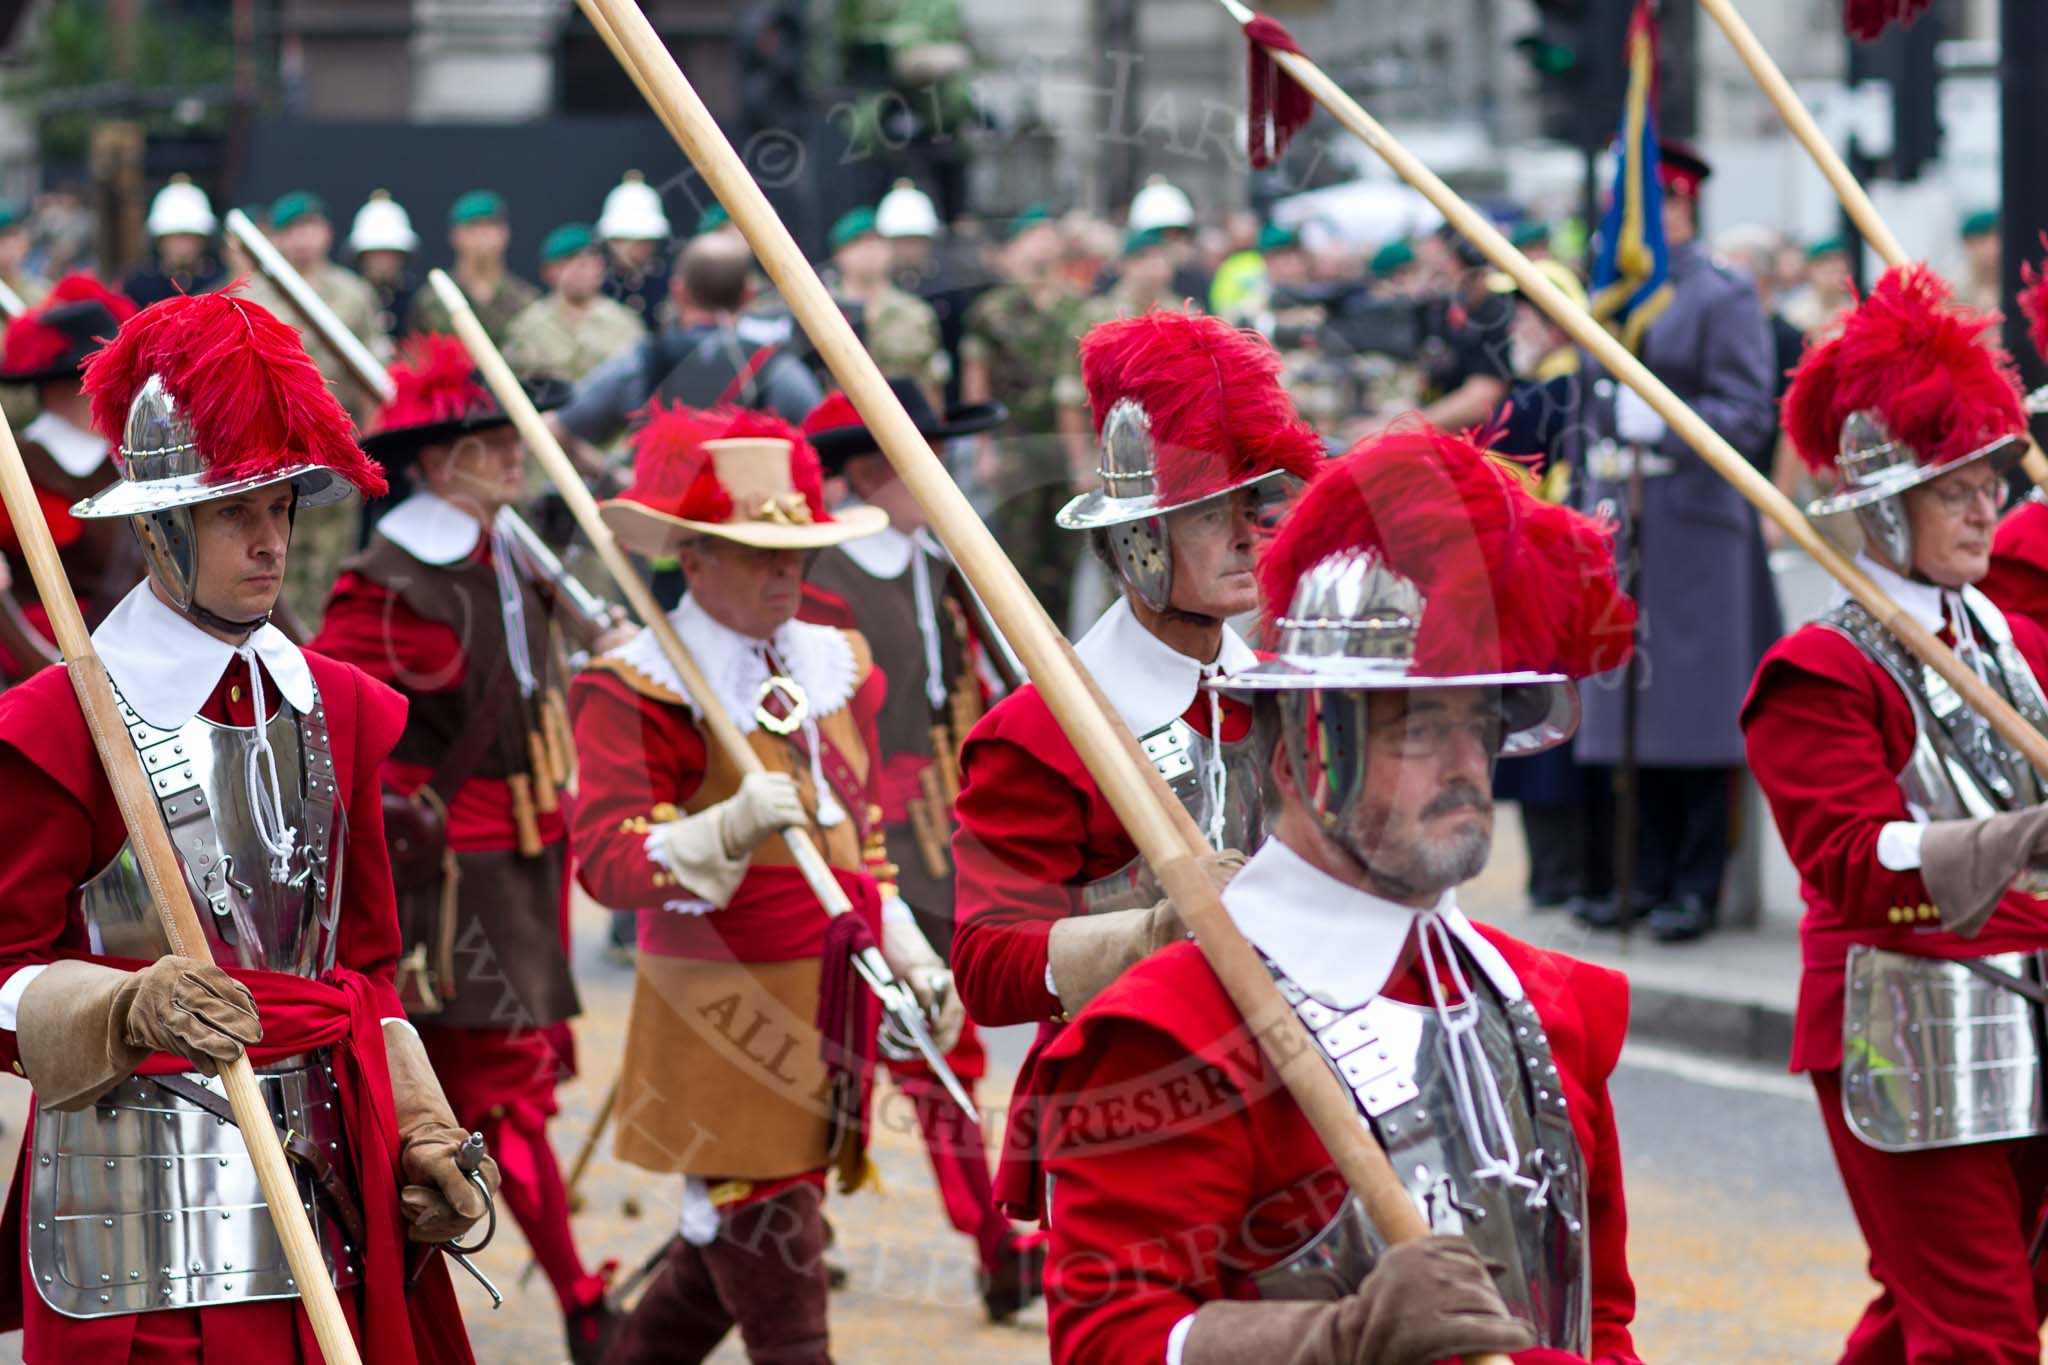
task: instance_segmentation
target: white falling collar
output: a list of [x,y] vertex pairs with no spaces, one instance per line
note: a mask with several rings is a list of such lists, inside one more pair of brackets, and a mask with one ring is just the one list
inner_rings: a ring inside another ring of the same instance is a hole
[[[1914,621],[1931,632],[1940,632],[1946,624],[1944,605],[1945,591],[1935,585],[1906,577],[1878,562],[1866,552],[1859,552],[1855,558],[1856,565],[1872,578]],[[1839,606],[1850,599],[1847,589],[1836,583],[1831,594],[1831,607]]]
[[[755,714],[760,686],[770,676],[762,646],[771,645],[789,677],[805,691],[813,718],[828,716],[846,705],[856,689],[858,666],[851,644],[837,628],[792,620],[784,623],[767,642],[745,636],[712,619],[687,592],[669,618],[718,700],[743,735],[757,728]],[[697,698],[690,697],[652,632],[644,628],[611,655],[633,670],[684,697],[693,714],[702,714]]]
[[[842,543],[838,548],[862,571],[878,579],[893,580],[901,576],[910,566],[914,549],[921,549],[936,559],[944,559],[944,553],[923,530],[908,535],[892,526],[875,533]],[[847,505],[858,506],[863,505],[856,502]]]
[[73,478],[81,478],[92,473],[104,464],[110,448],[109,443],[95,432],[78,427],[54,412],[45,411],[21,429],[21,437],[39,445],[48,452],[62,471]]
[[1494,986],[1510,1000],[1523,996],[1519,982],[1496,948],[1479,935],[1457,906],[1455,889],[1447,890],[1433,909],[1427,912],[1388,901],[1339,880],[1308,862],[1278,837],[1268,839],[1223,890],[1222,903],[1246,938],[1302,987],[1332,1008],[1357,1008],[1378,995],[1391,978],[1419,918],[1434,914],[1481,966]]
[[[236,647],[209,634],[160,600],[147,579],[135,586],[92,634],[93,646],[125,700],[149,724],[164,731],[180,728],[203,707],[236,655]],[[267,624],[254,633],[249,643],[281,694],[301,714],[310,710],[316,697],[312,675],[303,652],[275,625]]]
[[375,530],[422,563],[439,566],[461,562],[473,553],[484,532],[481,523],[467,511],[432,492],[421,489],[391,508],[376,524]]
[[1203,678],[1251,667],[1258,657],[1228,623],[1224,624],[1216,663],[1205,664],[1177,651],[1146,629],[1133,613],[1127,598],[1120,598],[1075,645],[1076,652],[1133,734],[1143,736],[1181,716],[1195,700]]

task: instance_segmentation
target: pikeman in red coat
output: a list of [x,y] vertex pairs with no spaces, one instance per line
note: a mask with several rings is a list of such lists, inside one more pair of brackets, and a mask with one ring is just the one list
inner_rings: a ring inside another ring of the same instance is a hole
[[[95,427],[115,446],[116,483],[70,509],[81,519],[126,518],[143,549],[149,574],[93,632],[140,762],[149,773],[218,967],[172,956],[127,846],[128,836],[63,669],[48,669],[0,699],[0,794],[23,831],[0,868],[0,1050],[37,1093],[4,1234],[14,1298],[0,1327],[25,1326],[25,1358],[37,1361],[318,1361],[320,1357],[244,1145],[212,1074],[247,1047],[365,1361],[466,1362],[471,1358],[442,1259],[407,1243],[456,1239],[488,1212],[457,1159],[464,1139],[393,985],[400,938],[380,811],[379,769],[404,729],[405,701],[353,666],[299,650],[271,623],[295,517],[386,485],[289,325],[232,293],[168,299],[133,317],[85,371]],[[496,1164],[486,1158],[479,1174],[495,1190]]]
[[[561,807],[573,757],[564,699],[568,671],[552,626],[557,623],[582,647],[622,644],[631,631],[576,614],[523,550],[504,510],[523,501],[525,453],[511,420],[477,379],[467,349],[452,336],[416,337],[390,375],[395,389],[364,446],[387,469],[410,469],[418,490],[385,514],[364,551],[347,563],[327,601],[312,649],[355,664],[408,699],[406,730],[383,767],[404,947],[398,975],[400,993],[464,1127],[483,1132],[503,1174],[502,1191],[563,1311],[571,1359],[579,1365],[600,1360],[615,1316],[606,1299],[607,1274],[588,1271],[576,1247],[562,1175],[547,1134],[558,1081],[574,1072],[568,1020],[580,1011],[567,954],[566,823]],[[541,408],[559,404],[566,388],[540,385],[532,395]]]
[[[133,302],[79,272],[58,281],[42,304],[8,323],[0,344],[0,383],[33,386],[40,411],[18,434],[19,447],[70,584],[89,628],[97,625],[143,576],[143,556],[119,519],[88,520],[71,516],[70,504],[101,491],[118,476],[109,459],[109,442],[92,428],[91,401],[80,385],[86,361],[137,311]],[[0,544],[34,638],[19,639],[0,622],[0,643],[16,676],[24,676],[51,658],[50,633],[15,535],[0,511]]]
[[[1265,485],[1283,475],[1307,478],[1322,456],[1321,440],[1297,415],[1279,380],[1280,356],[1262,339],[1209,316],[1157,311],[1095,327],[1080,341],[1081,362],[1098,437],[1100,488],[1077,496],[1057,516],[1061,529],[1083,532],[1114,572],[1123,595],[1074,647],[1103,691],[1219,850],[1213,871],[1220,880],[1265,835],[1247,706],[1199,687],[1204,678],[1249,666],[1256,656],[1225,619],[1255,608],[1259,499]],[[952,962],[967,1009],[984,1025],[1063,1019],[1131,964],[1185,932],[1037,689],[1027,685],[997,703],[972,731],[962,751],[955,855],[958,895]]]
[[[818,552],[809,565],[801,619],[860,630],[890,684],[877,718],[879,818],[899,892],[921,931],[942,957],[950,957],[954,923],[954,885],[950,854],[959,744],[986,709],[989,693],[1002,687],[1001,646],[960,574],[928,531],[923,514],[845,394],[834,392],[802,424],[828,475],[841,475],[857,501],[886,511],[890,524],[878,533]],[[895,1084],[914,1109],[947,1215],[957,1230],[976,1241],[981,1299],[991,1321],[1006,1321],[1038,1295],[1042,1271],[1042,1239],[1019,1232],[996,1205],[983,1133],[915,1055],[888,1059]],[[936,413],[916,380],[892,379],[890,385],[918,430],[933,445],[1000,424],[1006,414],[1001,404],[968,405]],[[946,1061],[969,1087],[985,1074],[986,1059],[975,1023],[968,1017]]]
[[[1847,1342],[1844,1361],[2038,1360],[2044,1303],[2030,1255],[2048,1195],[2048,1126],[2043,1123],[2038,950],[2048,946],[2048,884],[2036,869],[2048,854],[2043,782],[2024,759],[1861,606],[1843,595],[1825,615],[1782,640],[1763,660],[1743,712],[1748,758],[1802,879],[1804,964],[1790,1067],[1811,1074],[1831,1144],[1881,1288]],[[1960,307],[1924,266],[1889,271],[1828,342],[1808,351],[1784,398],[1784,428],[1810,468],[1837,470],[1842,489],[1812,506],[1812,516],[1854,514],[1865,539],[1857,564],[2037,727],[2048,726],[2048,636],[2029,618],[2005,614],[1974,586],[1986,574],[2007,473],[2022,451],[2027,424],[2011,363],[1990,337],[1992,317]]]
[[[938,1047],[951,1047],[962,1018],[945,969],[894,892],[882,828],[872,818],[879,764],[875,725],[885,683],[859,633],[798,621],[804,553],[881,531],[888,517],[876,507],[826,511],[818,456],[795,428],[769,415],[733,409],[709,413],[655,406],[635,436],[634,485],[601,509],[623,545],[648,557],[677,556],[690,587],[668,618],[715,695],[692,698],[650,630],[597,660],[572,686],[570,702],[582,778],[571,821],[579,879],[601,904],[637,910],[636,983],[619,1083],[616,1153],[634,1166],[684,1176],[680,1232],[608,1359],[611,1365],[702,1361],[736,1325],[750,1360],[806,1365],[829,1362],[823,1195],[828,1167],[846,1192],[865,1182],[864,1094],[876,1025],[867,998],[845,973],[848,949],[875,933],[888,964],[926,1009]],[[831,920],[798,867],[782,831],[803,829],[857,912]],[[699,720],[701,705],[722,706],[766,771],[744,773]]]
[[1259,573],[1280,652],[1210,683],[1259,707],[1260,764],[1274,795],[1270,837],[1222,892],[1223,906],[1262,957],[1438,1235],[1387,1249],[1197,947],[1175,943],[1130,968],[1048,1044],[1021,1080],[1011,1134],[1042,1153],[1029,1190],[1051,1233],[1047,1292],[1053,1361],[1207,1365],[1417,1365],[1484,1351],[1515,1351],[1521,1363],[1634,1362],[1621,1161],[1607,1085],[1626,1031],[1626,979],[1468,921],[1455,888],[1481,872],[1491,851],[1493,762],[1564,742],[1578,721],[1574,681],[1626,659],[1635,609],[1614,583],[1609,527],[1529,495],[1525,473],[1419,423],[1370,438],[1319,476],[1278,532]]

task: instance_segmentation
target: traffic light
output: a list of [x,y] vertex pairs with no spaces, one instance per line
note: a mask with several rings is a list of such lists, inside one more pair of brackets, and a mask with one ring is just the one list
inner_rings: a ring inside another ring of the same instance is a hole
[[1632,5],[1631,0],[1535,0],[1537,27],[1513,40],[1537,76],[1540,129],[1544,136],[1584,148],[1598,148],[1612,135],[1618,119],[1627,77],[1624,44]]

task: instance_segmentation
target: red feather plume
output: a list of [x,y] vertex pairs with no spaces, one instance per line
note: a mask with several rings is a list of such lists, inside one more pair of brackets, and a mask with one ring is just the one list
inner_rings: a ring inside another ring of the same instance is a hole
[[716,524],[731,520],[734,510],[729,494],[716,477],[715,465],[703,445],[707,441],[738,438],[771,438],[791,442],[791,488],[804,496],[814,522],[832,521],[824,505],[822,464],[803,433],[773,413],[741,408],[692,409],[679,402],[665,405],[655,398],[639,414],[629,442],[634,453],[633,484],[621,496],[687,520]]
[[1845,24],[1851,36],[1859,41],[1867,42],[1875,39],[1894,23],[1910,25],[1929,7],[1931,0],[1845,0],[1844,7]]
[[1995,341],[1998,316],[1956,304],[1947,285],[1927,266],[1918,264],[1888,269],[1865,299],[1846,315],[1836,336],[1809,349],[1794,372],[1781,406],[1782,423],[1802,460],[1816,472],[1834,469],[1841,427],[1851,412],[1876,410],[1894,435],[1930,464],[1946,464],[2003,437],[2023,434],[2026,424],[2017,374],[2008,353]]
[[1306,480],[1323,460],[1322,439],[1299,416],[1279,379],[1282,357],[1261,335],[1203,314],[1156,309],[1138,316],[1105,323],[1090,330],[1080,343],[1080,359],[1097,433],[1110,409],[1120,399],[1135,399],[1146,409],[1157,455],[1156,488],[1161,503],[1178,504],[1218,493],[1262,474],[1281,470]]
[[1430,677],[1525,670],[1586,677],[1626,663],[1632,646],[1637,607],[1616,582],[1611,524],[1530,495],[1522,471],[1462,439],[1415,420],[1367,438],[1318,474],[1280,526],[1259,567],[1262,595],[1269,617],[1285,614],[1302,574],[1334,553],[1375,550],[1389,568],[1413,581],[1425,602],[1416,655],[1416,672]]
[[[128,297],[106,287],[88,273],[73,272],[56,283],[39,306],[10,321],[0,339],[0,367],[20,374],[47,369],[60,361],[73,346],[73,337],[46,322],[50,311],[77,303],[97,302],[112,316],[117,327],[136,314],[136,305]],[[98,337],[102,344],[111,338]]]
[[[2039,356],[2048,361],[2048,260],[2040,263],[2029,262],[2022,265],[2023,287],[2017,296],[2017,303],[2027,323],[2031,342]],[[2040,236],[2044,248],[2048,248],[2048,231],[2043,231]]]
[[844,390],[835,390],[824,398],[804,417],[801,427],[803,434],[808,437],[823,431],[865,426],[865,422]]
[[474,362],[461,340],[449,334],[422,333],[410,339],[401,350],[399,361],[388,370],[394,393],[377,415],[374,430],[381,432],[454,420],[498,411],[494,397],[476,380]]
[[91,400],[94,425],[109,442],[120,442],[132,398],[151,375],[159,375],[191,424],[206,466],[205,482],[220,483],[281,473],[295,465],[314,464],[334,471],[366,497],[383,495],[387,485],[379,467],[356,446],[351,421],[307,354],[298,331],[237,293],[239,284],[225,292],[168,298],[138,312],[85,366],[81,385]]

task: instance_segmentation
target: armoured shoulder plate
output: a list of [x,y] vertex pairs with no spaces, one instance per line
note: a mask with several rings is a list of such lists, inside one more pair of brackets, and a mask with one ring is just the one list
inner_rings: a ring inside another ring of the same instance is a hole
[[[1981,817],[2040,803],[2044,788],[2030,764],[1969,707],[1941,676],[1913,655],[1861,605],[1850,601],[1829,610],[1817,623],[1846,637],[1890,676],[1912,708],[1916,730],[1912,753],[1897,779],[1910,807],[1932,819]],[[2013,642],[2009,626],[1997,608],[1973,587],[1961,594],[1979,635],[1977,656],[1984,679],[2034,727],[2048,734],[2048,700]]]
[[[333,965],[346,831],[339,804],[323,702],[316,692],[312,708],[302,716],[282,703],[267,725],[276,758],[286,823],[297,831],[289,879],[277,884],[266,873],[267,858],[250,810],[245,766],[254,742],[253,730],[194,717],[174,732],[152,728],[117,694],[121,719],[148,775],[216,959],[244,967],[315,977]],[[125,844],[115,858],[81,888],[81,908],[93,952],[152,959],[170,951],[130,844]]]
[[[1249,855],[1266,836],[1261,803],[1262,772],[1260,748],[1251,734],[1238,741],[1216,741],[1199,733],[1180,716],[1139,738],[1140,746],[1196,821],[1204,830],[1211,828],[1218,800],[1209,776],[1214,761],[1220,760],[1223,777],[1221,799],[1222,841],[1216,846],[1239,849]],[[1084,912],[1093,913],[1154,905],[1164,894],[1150,868],[1139,858],[1134,858],[1121,869],[1082,888]]]
[[[1525,1185],[1484,1172],[1459,1103],[1448,1032],[1431,1008],[1379,997],[1348,1013],[1323,1005],[1275,968],[1278,985],[1345,1086],[1434,1231],[1467,1236],[1494,1269],[1495,1284],[1509,1308],[1533,1326],[1541,1344],[1583,1355],[1590,1335],[1590,1291],[1584,1165],[1545,1030],[1527,998],[1508,999],[1463,945],[1458,946],[1473,997],[1453,1008],[1453,1014],[1477,1013],[1477,1034],[1506,1107]],[[1352,1292],[1372,1269],[1385,1247],[1355,1195],[1349,1195],[1333,1220],[1288,1258],[1254,1277],[1261,1296],[1271,1299],[1328,1299]]]

